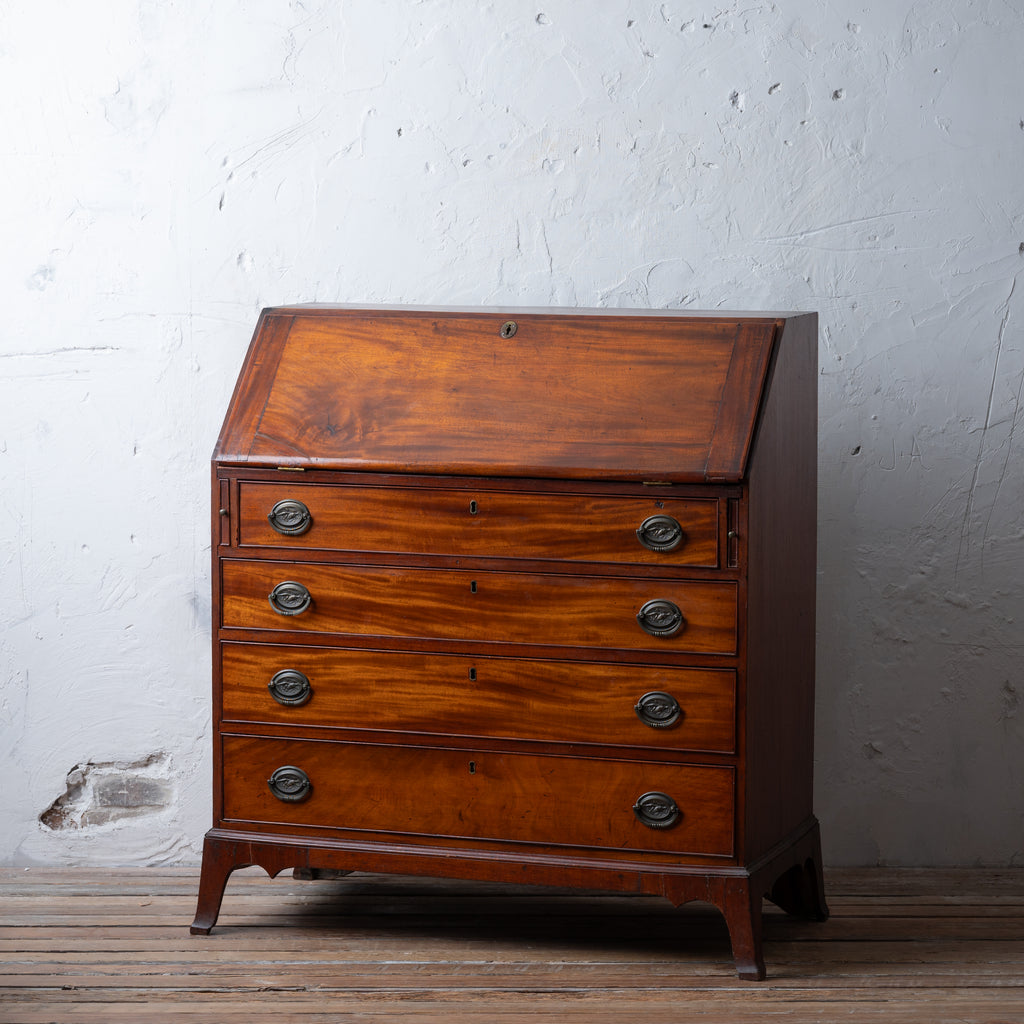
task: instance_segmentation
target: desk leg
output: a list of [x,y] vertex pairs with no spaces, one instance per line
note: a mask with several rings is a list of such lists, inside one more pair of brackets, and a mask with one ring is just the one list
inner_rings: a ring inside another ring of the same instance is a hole
[[765,980],[766,972],[762,943],[762,895],[754,889],[750,880],[729,879],[722,882],[720,899],[716,901],[724,916],[729,932],[737,974],[743,980],[756,981]]
[[694,899],[714,904],[722,913],[728,928],[737,975],[744,980],[759,981],[767,977],[762,945],[762,923],[761,892],[749,876],[706,876],[663,878],[661,891],[676,907]]
[[243,865],[237,862],[235,844],[222,841],[208,835],[204,841],[204,845],[196,916],[190,928],[191,934],[209,934],[218,917],[224,892],[228,878],[234,869]]
[[804,919],[822,922],[828,919],[829,913],[824,891],[819,826],[815,825],[796,851],[799,861],[777,878],[768,893],[768,899],[788,914]]

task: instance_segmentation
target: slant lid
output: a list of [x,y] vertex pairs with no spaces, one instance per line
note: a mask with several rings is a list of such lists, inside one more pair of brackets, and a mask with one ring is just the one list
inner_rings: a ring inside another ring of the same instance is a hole
[[218,463],[351,470],[680,482],[737,481],[743,478],[774,339],[782,320],[771,315],[654,312],[322,307],[294,307],[267,309],[261,317],[213,456]]

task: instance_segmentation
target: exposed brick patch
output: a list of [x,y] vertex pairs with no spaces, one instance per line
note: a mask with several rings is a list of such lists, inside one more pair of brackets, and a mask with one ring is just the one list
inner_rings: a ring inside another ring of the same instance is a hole
[[131,762],[90,762],[74,766],[68,773],[66,790],[38,818],[50,830],[78,829],[156,813],[168,807],[173,801],[175,793],[166,753],[158,752],[144,759]]

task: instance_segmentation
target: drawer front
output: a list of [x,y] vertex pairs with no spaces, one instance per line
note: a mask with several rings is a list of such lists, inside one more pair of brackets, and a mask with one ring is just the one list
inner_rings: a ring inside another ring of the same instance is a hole
[[[733,853],[734,773],[731,768],[504,753],[224,736],[224,815],[231,820],[397,835],[432,836],[630,850],[728,856]],[[644,800],[639,811],[656,825],[643,824],[634,808],[643,796],[664,793],[678,810],[674,821],[663,799]],[[296,768],[309,782],[308,790],[297,784]],[[283,796],[271,791],[272,778]]]
[[224,721],[391,731],[415,734],[492,737],[729,753],[735,750],[735,672],[727,670],[520,660],[229,643],[222,645]]
[[574,494],[541,494],[498,491],[298,484],[288,483],[241,483],[240,488],[240,543],[244,546],[267,546],[454,556],[551,559],[678,566],[718,567],[718,500],[611,497]]
[[[402,638],[430,638],[486,642],[727,654],[736,652],[737,589],[734,583],[394,568],[225,560],[222,564],[223,626],[255,629],[308,631]],[[649,628],[663,635],[652,635],[637,620],[642,614]]]

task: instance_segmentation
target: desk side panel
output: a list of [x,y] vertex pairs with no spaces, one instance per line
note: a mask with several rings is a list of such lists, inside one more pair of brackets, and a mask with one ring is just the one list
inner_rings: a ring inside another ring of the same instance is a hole
[[753,861],[808,820],[812,814],[815,642],[816,534],[817,507],[817,315],[809,314],[787,321],[779,339],[759,420],[748,480],[748,589],[745,748],[746,752],[745,841],[748,862]]

